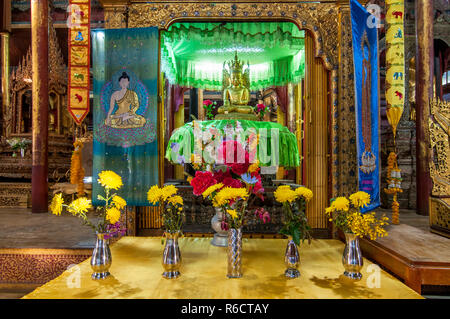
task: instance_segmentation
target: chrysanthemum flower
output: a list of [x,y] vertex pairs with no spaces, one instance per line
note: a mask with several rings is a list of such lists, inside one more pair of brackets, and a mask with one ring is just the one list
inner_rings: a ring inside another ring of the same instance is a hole
[[115,207],[112,207],[106,210],[106,219],[111,223],[109,224],[114,224],[119,221],[121,213],[120,210]]
[[305,187],[297,187],[299,188],[295,189],[295,193],[299,196],[302,196],[306,201],[310,201],[311,200],[313,196],[313,192],[309,189]]
[[358,191],[350,196],[350,200],[353,205],[354,206],[360,208],[367,206],[370,202],[370,194],[367,193],[362,191]]
[[121,209],[127,205],[126,200],[121,197],[117,195],[115,195],[112,199],[113,204],[119,209]]
[[53,198],[49,208],[54,215],[60,215],[62,211],[62,206],[64,202],[64,200],[62,197],[62,193],[58,193],[60,194],[56,194]]
[[333,201],[331,206],[337,211],[343,211],[345,212],[349,210],[349,201],[347,198],[343,197],[338,197]]
[[229,209],[228,208],[227,213],[234,219],[238,218],[238,215],[236,211],[237,210]]
[[92,200],[89,200],[85,197],[80,197],[72,202],[69,206],[69,210],[70,210],[72,214],[80,214],[85,213],[90,209],[92,208],[91,201]]
[[184,206],[183,205],[183,200],[181,196],[177,195],[175,196],[169,197],[167,200],[167,202],[175,206],[176,205]]
[[156,185],[155,185],[151,187],[147,193],[147,198],[150,203],[155,204],[161,200],[162,192],[162,190]]
[[165,201],[170,197],[176,194],[178,190],[175,186],[176,185],[165,185],[161,190],[161,192],[162,200]]
[[278,187],[274,193],[275,198],[278,202],[282,203],[287,202],[292,202],[297,199],[297,194],[294,190],[293,191],[289,185],[282,185]]
[[113,189],[117,190],[123,186],[122,179],[119,175],[112,171],[104,171],[100,172],[98,176],[99,176],[98,183],[102,185],[104,187],[109,189]]
[[209,196],[214,192],[220,189],[224,186],[223,183],[219,183],[214,185],[213,185],[207,188],[202,194],[203,198],[207,198]]

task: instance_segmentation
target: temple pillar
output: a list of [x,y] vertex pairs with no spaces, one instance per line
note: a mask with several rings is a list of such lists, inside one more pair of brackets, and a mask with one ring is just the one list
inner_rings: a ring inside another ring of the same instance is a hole
[[[3,120],[10,103],[9,84],[9,74],[10,76],[9,67],[9,32],[1,32],[1,67],[2,81],[1,85],[2,97],[2,107],[0,115]],[[0,132],[3,136],[7,136],[6,131],[6,127],[1,127]],[[3,126],[5,123],[0,122]]]
[[417,210],[419,214],[428,215],[429,211],[429,198],[432,186],[429,171],[430,154],[429,150],[430,140],[428,129],[428,122],[430,114],[429,102],[433,95],[433,16],[433,0],[417,0],[415,9],[416,19],[416,122],[416,176],[417,198]]
[[48,10],[48,0],[31,0],[31,24],[32,28],[31,32],[32,50],[32,151],[32,212],[37,213],[48,212],[48,102]]

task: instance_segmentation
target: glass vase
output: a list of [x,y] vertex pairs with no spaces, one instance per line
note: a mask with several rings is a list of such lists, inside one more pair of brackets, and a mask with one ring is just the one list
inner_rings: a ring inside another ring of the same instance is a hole
[[363,264],[363,259],[359,243],[359,237],[352,233],[345,233],[346,243],[345,248],[343,253],[342,262],[345,270],[343,275],[355,281],[361,280],[362,276],[361,271]]
[[163,277],[167,279],[173,279],[178,277],[181,275],[180,270],[181,264],[182,258],[181,260],[181,255],[178,243],[179,232],[174,233],[166,232],[165,235],[166,239],[162,262],[163,268],[164,268]]
[[112,258],[111,253],[109,246],[109,240],[104,238],[105,233],[96,233],[97,238],[95,247],[93,251],[93,254],[91,258],[91,267],[93,270],[92,279],[98,280],[99,279],[104,279],[110,275],[109,271],[108,271],[110,267],[112,262]]
[[242,228],[237,229],[231,228],[228,232],[228,244],[227,251],[228,263],[227,278],[242,278]]
[[285,276],[289,278],[296,278],[300,276],[300,272],[299,272],[298,268],[300,261],[298,248],[292,237],[289,236],[285,254],[285,263],[286,267]]
[[221,208],[219,207],[215,207],[215,215],[212,217],[211,221],[211,225],[213,229],[215,232],[213,239],[211,240],[211,244],[215,246],[223,247],[227,247],[228,233],[227,231],[222,229],[221,224],[223,217],[223,213]]

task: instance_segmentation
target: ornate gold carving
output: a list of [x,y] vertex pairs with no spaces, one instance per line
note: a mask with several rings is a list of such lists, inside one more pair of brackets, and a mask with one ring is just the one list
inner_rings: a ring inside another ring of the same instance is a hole
[[105,26],[107,29],[124,28],[126,27],[126,7],[122,6],[118,7],[106,7],[104,11],[105,19]]
[[[50,109],[55,108],[53,112],[58,112],[58,116],[55,117],[59,119],[57,132],[62,133],[69,133],[71,129],[71,122],[67,120],[68,115],[65,111],[65,97],[67,90],[67,68],[64,62],[63,57],[57,39],[55,30],[51,21],[49,21],[49,38],[48,61],[48,68],[49,72],[48,79],[49,94],[55,94],[57,101],[55,101],[55,97],[49,99],[50,104]],[[24,132],[22,121],[24,114],[22,114],[22,103],[24,94],[32,89],[32,65],[31,46],[16,70],[13,70],[10,77],[10,91],[11,101],[9,106],[6,110],[3,122],[6,129],[6,136],[10,136],[11,133],[15,134]]]
[[449,143],[450,133],[450,102],[442,101],[438,99],[433,99],[430,103],[430,112],[433,117],[429,119],[430,141],[430,151],[432,155],[432,160],[429,164],[430,168],[430,172],[433,182],[432,196],[450,196],[450,147]]
[[430,216],[429,220],[430,220],[431,231],[450,238],[450,198],[441,199],[430,197]]

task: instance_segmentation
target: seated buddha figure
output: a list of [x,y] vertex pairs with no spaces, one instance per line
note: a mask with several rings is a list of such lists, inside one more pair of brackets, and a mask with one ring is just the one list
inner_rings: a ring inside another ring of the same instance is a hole
[[[123,72],[119,79],[118,79],[121,89],[112,93],[110,101],[110,106],[109,111],[105,120],[105,125],[115,128],[122,129],[143,127],[147,120],[142,116],[135,113],[139,108],[139,101],[137,93],[128,89],[130,81],[130,79],[126,72]],[[115,112],[114,111],[116,104],[117,108]]]
[[249,80],[249,70],[248,66],[244,74],[242,71],[243,69],[243,63],[237,59],[237,52],[234,61],[229,62],[228,64],[231,74],[227,70],[224,62],[223,75],[223,106],[219,107],[218,113],[214,119],[241,119],[256,120],[257,118],[252,107],[248,105],[250,99]]

